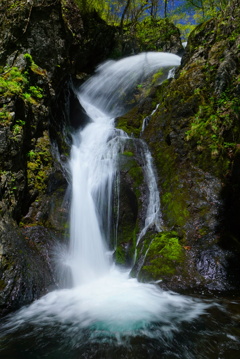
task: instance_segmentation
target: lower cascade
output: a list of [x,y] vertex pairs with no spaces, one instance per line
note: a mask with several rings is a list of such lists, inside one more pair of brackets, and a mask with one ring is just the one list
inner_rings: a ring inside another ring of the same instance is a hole
[[[209,301],[190,297],[163,290],[154,284],[141,283],[136,279],[129,276],[129,270],[123,269],[115,265],[108,245],[111,233],[113,188],[116,177],[118,157],[129,137],[122,130],[114,129],[114,119],[125,111],[125,94],[130,94],[135,86],[162,67],[179,66],[180,59],[177,55],[162,53],[145,53],[121,60],[108,62],[98,68],[97,73],[78,89],[78,97],[89,119],[84,128],[73,134],[73,141],[69,165],[72,183],[72,192],[70,222],[70,241],[69,250],[63,256],[63,266],[70,268],[71,280],[67,288],[53,291],[31,304],[8,316],[0,326],[0,338],[9,358],[17,358],[16,352],[27,352],[25,358],[148,358],[201,358],[194,354],[198,349],[190,343],[192,333],[200,331],[208,324],[201,324],[205,313],[212,310],[221,311],[220,306]],[[156,188],[156,182],[149,181],[151,186],[145,224],[139,236],[143,235],[150,226],[155,226],[156,232],[161,230],[160,200]],[[182,330],[186,331],[186,338],[182,340],[182,345],[175,344],[178,337],[182,337]],[[147,167],[151,166],[151,160],[147,154]],[[153,173],[150,169],[149,175],[152,179]],[[29,349],[25,350],[27,344]]]

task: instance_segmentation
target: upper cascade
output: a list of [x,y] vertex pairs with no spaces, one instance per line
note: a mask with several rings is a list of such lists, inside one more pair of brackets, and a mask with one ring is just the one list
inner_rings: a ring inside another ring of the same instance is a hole
[[138,84],[140,84],[159,69],[163,67],[171,67],[180,65],[181,59],[179,56],[173,54],[161,52],[146,52],[116,61],[111,60],[106,62],[98,67],[95,75],[93,76],[81,86],[78,96],[84,108],[84,103],[93,103],[97,108],[105,113],[109,117],[118,117],[124,113],[124,101],[129,98],[129,96]]

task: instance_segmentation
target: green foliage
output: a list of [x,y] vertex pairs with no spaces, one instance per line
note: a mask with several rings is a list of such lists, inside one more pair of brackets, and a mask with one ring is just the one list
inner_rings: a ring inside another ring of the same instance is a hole
[[180,30],[182,40],[185,41],[187,41],[189,35],[194,29],[197,25],[198,22],[196,21],[193,22],[191,16],[186,13],[184,15],[184,22],[182,21],[183,15],[183,13],[181,12],[176,12],[178,13],[174,13],[169,16],[169,20],[173,23],[174,23],[176,27]]
[[219,11],[225,9],[228,3],[228,0],[187,0],[181,1],[180,5],[173,7],[169,6],[170,0],[153,0],[149,1],[145,0],[130,0],[126,1],[116,0],[75,0],[81,11],[81,13],[89,13],[96,11],[108,24],[124,26],[128,24],[131,26],[127,29],[131,32],[137,25],[138,29],[137,32],[142,40],[148,42],[153,35],[154,29],[149,28],[148,31],[144,31],[144,23],[145,21],[149,22],[155,20],[159,21],[161,14],[165,19],[167,18],[179,28],[181,32],[183,40],[186,40],[189,34],[195,27],[195,26],[212,17],[216,16]]
[[16,123],[13,127],[13,134],[14,136],[18,135],[21,131],[22,130],[22,126],[20,126],[17,124]]
[[110,1],[104,0],[75,0],[76,5],[77,4],[81,11],[81,13],[90,13],[94,11],[96,11],[100,14],[99,15],[106,18],[107,15],[110,10]]
[[28,152],[28,156],[30,159],[34,159],[36,155],[36,153],[32,150]]
[[228,4],[228,0],[186,0],[181,2],[180,6],[176,7],[169,15],[169,19],[179,28],[183,40],[186,41],[190,33],[194,30],[196,26],[211,18],[216,16],[220,11],[225,9]]
[[189,22],[190,18],[192,23],[199,24],[217,15],[219,11],[224,10],[228,4],[228,0],[186,0],[182,1],[180,6],[175,9],[172,14],[173,16],[175,15],[180,16],[178,15],[186,14],[186,18],[184,15],[184,22]]
[[17,96],[30,103],[36,104],[36,100],[43,97],[42,89],[37,86],[31,86],[29,76],[29,67],[33,71],[40,69],[33,61],[30,54],[25,54],[24,56],[29,64],[27,71],[22,70],[15,66],[2,68],[0,74],[0,95],[4,97],[8,97]]
[[[25,68],[21,69],[15,66],[10,67],[8,66],[0,68],[0,96],[7,98],[18,97],[22,99],[27,103],[35,105],[37,104],[39,100],[43,98],[43,90],[38,86],[33,86],[31,83],[31,73],[35,73],[42,76],[45,76],[46,72],[37,66],[32,59],[31,54],[25,54],[24,57],[27,63]],[[12,114],[7,110],[7,105],[3,105],[0,109],[0,118],[1,124],[8,123],[12,118]],[[18,125],[23,126],[23,124],[18,123],[15,127],[15,134],[19,132]]]
[[178,35],[176,28],[172,26],[168,19],[154,19],[151,17],[147,17],[142,20],[135,23],[130,26],[125,26],[125,32],[134,35],[139,42],[146,50],[159,50],[160,45],[163,44],[170,39],[172,35]]

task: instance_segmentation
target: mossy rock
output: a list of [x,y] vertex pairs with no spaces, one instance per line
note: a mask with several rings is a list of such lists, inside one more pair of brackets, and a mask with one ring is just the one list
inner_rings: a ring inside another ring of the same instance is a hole
[[160,280],[165,278],[174,276],[178,271],[178,267],[183,263],[184,259],[184,250],[180,242],[180,240],[176,232],[172,231],[168,232],[162,232],[154,236],[154,237],[150,244],[141,271],[140,269],[139,278],[142,280]]
[[143,180],[143,174],[141,168],[134,157],[130,156],[128,151],[127,155],[122,154],[121,157],[122,168],[120,178],[120,190],[119,197],[118,214],[117,218],[118,222],[118,226],[117,243],[115,255],[116,262],[120,264],[130,265],[132,263],[136,244],[136,234],[139,223],[138,217],[142,205],[140,196],[141,194],[141,188]]
[[144,117],[144,115],[139,113],[137,106],[124,115],[116,119],[116,128],[118,128],[122,130],[128,134],[130,136],[139,137],[142,128],[142,124]]
[[28,184],[31,189],[37,190],[39,194],[46,190],[48,178],[51,172],[53,159],[51,153],[51,146],[49,136],[47,131],[45,131],[42,136],[37,139],[35,146],[32,150],[29,151],[28,155],[27,170]]
[[139,148],[137,143],[133,138],[126,141],[124,152],[119,154],[119,176],[120,182],[119,193],[116,194],[116,206],[114,215],[117,226],[117,240],[115,256],[116,262],[120,264],[132,265],[134,257],[137,236],[143,223],[143,217],[145,220],[144,211],[145,211],[144,204],[144,194],[146,191],[146,185],[144,176],[142,159],[138,152]]

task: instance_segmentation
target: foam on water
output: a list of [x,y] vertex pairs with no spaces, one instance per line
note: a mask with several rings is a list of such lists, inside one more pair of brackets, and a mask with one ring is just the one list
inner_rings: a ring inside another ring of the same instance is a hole
[[56,323],[63,327],[67,325],[67,331],[69,335],[77,330],[86,329],[90,329],[94,332],[103,331],[111,332],[115,335],[118,333],[133,335],[135,331],[146,330],[150,324],[157,323],[161,326],[162,330],[166,332],[176,329],[178,325],[184,321],[190,321],[204,313],[208,305],[194,299],[171,292],[162,290],[152,284],[147,284],[139,283],[136,279],[128,277],[128,272],[122,272],[114,266],[107,275],[97,279],[95,281],[70,289],[65,289],[51,292],[29,306],[18,311],[5,327],[5,331],[10,332],[17,331],[31,324],[37,327],[43,328],[50,325],[54,328]]

